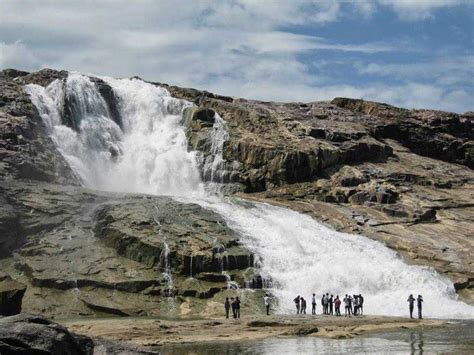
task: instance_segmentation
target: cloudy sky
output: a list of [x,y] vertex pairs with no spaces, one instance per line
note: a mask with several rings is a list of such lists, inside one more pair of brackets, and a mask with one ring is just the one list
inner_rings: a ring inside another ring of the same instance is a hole
[[474,110],[474,0],[379,0],[331,1],[249,0],[209,1],[205,0],[113,1],[44,1],[0,0],[0,69],[9,68],[36,70],[46,67],[120,77],[138,75],[146,79],[202,89],[233,96],[279,101],[309,101],[331,99],[337,95],[375,100],[412,108],[432,108],[460,112]]

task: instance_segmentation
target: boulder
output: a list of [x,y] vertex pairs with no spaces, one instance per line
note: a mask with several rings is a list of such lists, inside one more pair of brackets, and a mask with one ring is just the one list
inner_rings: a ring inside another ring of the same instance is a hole
[[39,315],[23,314],[8,317],[0,318],[0,354],[53,354],[84,355],[94,353],[94,343],[91,338],[70,333],[66,328]]

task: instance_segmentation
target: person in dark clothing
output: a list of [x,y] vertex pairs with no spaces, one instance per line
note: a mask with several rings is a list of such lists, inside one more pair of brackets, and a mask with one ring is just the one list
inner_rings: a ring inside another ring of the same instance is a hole
[[312,314],[315,315],[316,315],[316,297],[314,293],[313,292],[312,301]]
[[349,307],[349,314],[354,314],[353,309],[353,300],[352,296],[349,295],[348,297]]
[[231,306],[234,320],[235,319],[237,318],[236,307],[236,302],[234,298],[232,296],[231,299]]
[[328,315],[329,315],[329,295],[330,294],[326,293],[325,298],[325,307],[326,311],[325,314]]
[[362,295],[360,293],[359,295],[359,310],[361,315],[363,315],[363,307],[364,299]]
[[418,295],[417,300],[418,316],[419,319],[422,319],[422,307],[423,299],[421,295]]
[[329,314],[332,315],[333,315],[333,295],[331,295],[328,302],[329,306]]
[[413,312],[415,299],[411,293],[407,300],[408,303],[409,301],[409,307],[410,317],[412,320],[413,316]]
[[229,318],[230,304],[228,296],[225,301],[225,307],[226,319],[228,319]]
[[343,300],[345,309],[345,316],[350,316],[349,305],[348,295],[346,294]]
[[298,295],[294,300],[296,307],[297,314],[300,314],[300,296]]
[[306,314],[306,308],[307,304],[305,299],[302,296],[301,298],[301,309],[300,314]]
[[326,299],[324,293],[321,299],[321,304],[323,312],[323,314],[326,314]]
[[239,298],[240,297],[236,297],[235,304],[236,302],[236,318],[240,319],[240,304],[241,302]]
[[354,308],[353,315],[358,315],[359,307],[359,300],[357,295],[353,295],[353,300]]
[[267,294],[265,294],[264,299],[264,304],[266,308],[266,314],[269,315],[271,305],[271,301],[272,301],[270,296]]
[[340,300],[338,295],[337,295],[335,300],[334,302],[335,308],[335,312],[336,316],[341,316],[340,309],[341,304],[341,300]]

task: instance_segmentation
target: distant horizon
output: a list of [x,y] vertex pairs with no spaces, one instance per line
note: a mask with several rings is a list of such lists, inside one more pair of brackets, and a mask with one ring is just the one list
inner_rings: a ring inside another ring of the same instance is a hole
[[83,1],[51,1],[45,2],[0,0],[0,70],[11,68],[28,71],[50,68],[113,77],[140,77],[152,81],[209,91],[232,97],[279,102],[298,102],[327,101],[337,97],[346,97],[384,103],[410,109],[428,109],[462,113],[474,111],[474,0],[361,0],[356,2],[320,0],[283,1],[279,0],[264,2],[248,0],[217,1],[207,0],[174,2],[145,0],[136,2],[121,1],[94,3]]

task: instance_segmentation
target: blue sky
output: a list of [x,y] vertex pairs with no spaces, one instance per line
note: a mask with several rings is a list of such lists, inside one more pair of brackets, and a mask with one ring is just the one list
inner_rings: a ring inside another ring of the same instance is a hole
[[139,75],[145,79],[198,88],[233,96],[267,100],[290,101],[306,101],[327,100],[339,95],[381,101],[408,108],[429,108],[460,112],[474,110],[474,0],[435,0],[283,1],[277,0],[183,1],[44,1],[0,0],[0,69],[11,67],[28,70],[36,70],[47,67],[120,77]]

